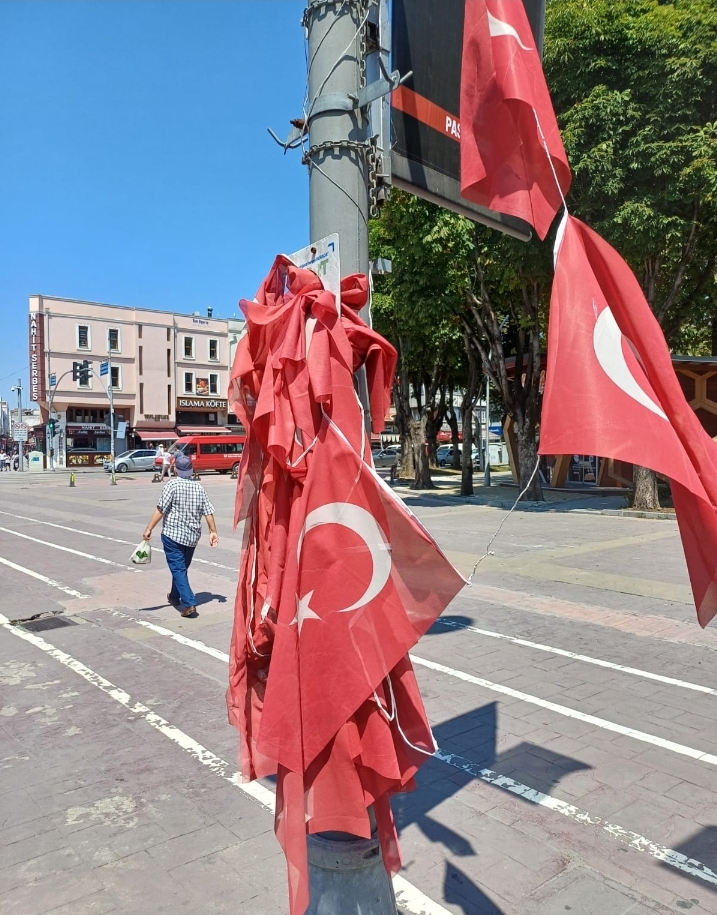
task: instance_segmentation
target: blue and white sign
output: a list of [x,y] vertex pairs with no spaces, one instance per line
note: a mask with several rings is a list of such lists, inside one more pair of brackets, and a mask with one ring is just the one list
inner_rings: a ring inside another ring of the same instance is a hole
[[103,361],[100,365],[100,376],[109,375],[109,361]]
[[56,377],[56,373],[51,373],[49,377],[50,388],[51,387],[55,387],[57,383]]

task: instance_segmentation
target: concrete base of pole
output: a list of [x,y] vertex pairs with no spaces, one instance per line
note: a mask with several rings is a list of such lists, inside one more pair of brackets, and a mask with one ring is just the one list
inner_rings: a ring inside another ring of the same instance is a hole
[[371,839],[354,838],[347,840],[335,839],[320,835],[308,835],[308,847],[310,900],[306,915],[397,915],[396,901],[391,880],[383,864],[378,838],[375,834]]
[[113,473],[112,471],[111,478],[111,485],[117,485],[117,482],[114,471]]
[[484,475],[484,487],[491,487],[491,473],[490,464],[486,463]]

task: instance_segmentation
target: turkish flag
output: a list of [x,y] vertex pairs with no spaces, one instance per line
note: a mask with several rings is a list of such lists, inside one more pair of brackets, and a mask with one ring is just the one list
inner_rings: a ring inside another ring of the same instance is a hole
[[717,444],[708,436],[682,393],[665,339],[631,269],[611,246],[579,220],[565,214],[556,239],[556,265],[550,310],[547,371],[540,430],[540,452],[544,454],[596,454],[651,468],[669,478],[700,625],[704,627],[717,614]]
[[239,730],[242,773],[247,778],[277,775],[276,832],[287,859],[291,914],[301,915],[308,903],[307,833],[342,831],[369,838],[371,830],[367,808],[373,805],[385,867],[392,873],[401,867],[397,837],[390,806],[390,794],[412,788],[416,770],[433,751],[433,739],[407,653],[465,583],[423,527],[373,470],[361,405],[355,393],[353,374],[365,367],[374,432],[382,428],[395,367],[396,350],[362,321],[357,312],[367,301],[368,281],[364,275],[342,280],[341,309],[315,274],[279,257],[253,302],[242,301],[248,328],[237,349],[230,388],[232,406],[248,430],[242,459],[236,517],[245,522],[230,658],[229,717]]
[[523,4],[517,0],[466,0],[461,81],[461,194],[468,200],[496,211],[518,217],[532,224],[541,239],[545,237],[570,185],[571,175],[536,46]]

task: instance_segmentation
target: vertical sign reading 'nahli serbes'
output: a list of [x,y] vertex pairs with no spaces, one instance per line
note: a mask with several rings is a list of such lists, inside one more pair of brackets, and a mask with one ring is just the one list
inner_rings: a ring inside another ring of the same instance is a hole
[[43,313],[30,313],[29,318],[29,351],[30,373],[30,401],[37,402],[46,399],[45,352],[44,317]]

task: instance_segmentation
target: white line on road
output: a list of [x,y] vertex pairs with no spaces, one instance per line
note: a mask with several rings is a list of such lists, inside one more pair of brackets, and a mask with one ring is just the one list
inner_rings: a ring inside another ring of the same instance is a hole
[[[541,707],[565,716],[571,717],[604,729],[609,730],[712,765],[717,765],[717,756],[671,741],[554,703],[472,675],[441,664],[411,655],[411,659],[414,663],[449,675],[473,684]],[[229,662],[228,654],[212,647],[199,640],[191,639],[172,630],[147,621],[141,620],[119,611],[109,610],[113,614],[129,620],[220,660]]]
[[581,809],[556,798],[538,791],[489,769],[483,768],[473,761],[438,749],[436,756],[441,761],[470,774],[490,784],[512,793],[527,801],[558,813],[582,824],[597,827],[622,843],[638,851],[643,852],[692,876],[696,877],[717,886],[717,874],[704,864],[675,850],[660,845],[637,833],[629,831],[616,824],[608,822]]
[[128,568],[127,564],[118,563],[110,560],[64,546],[35,538],[25,534],[0,526],[0,531],[46,546],[105,564],[131,571],[142,571],[140,570]]
[[[58,529],[86,536],[135,547],[135,542],[92,532],[85,530],[77,529],[57,523],[19,515],[3,511],[0,511],[0,515],[7,515],[14,518],[48,526]],[[202,559],[195,556],[193,562],[204,564],[234,572],[238,572],[238,568],[229,566],[213,561]],[[161,547],[153,547],[153,550],[164,553]]]
[[587,663],[653,680],[670,685],[717,696],[717,689],[666,676],[584,655],[520,638],[479,628],[450,620],[439,619],[435,623],[448,627],[468,631],[495,639],[504,640],[523,647],[527,647]]
[[588,723],[596,727],[617,733],[712,765],[717,765],[717,756],[653,735],[606,720],[511,688],[449,667],[445,665],[410,655],[411,660],[416,664],[448,675],[483,688],[538,706],[564,716]]
[[[6,617],[0,614],[0,625],[13,634],[40,649],[124,706],[132,713],[142,718],[152,727],[169,739],[216,775],[242,791],[270,812],[274,813],[275,799],[274,793],[258,782],[243,782],[240,773],[232,770],[231,765],[140,702],[133,702],[129,694],[68,654],[52,645],[40,637],[11,625]],[[398,874],[394,879],[394,889],[399,903],[408,915],[450,915],[447,909],[428,897]]]
[[87,599],[90,595],[83,594],[41,574],[32,570],[14,563],[0,556],[0,563],[32,577],[69,595],[81,599]]
[[[717,874],[699,861],[600,818],[567,803],[500,774],[463,757],[440,750],[435,755],[440,761],[532,803],[560,814],[584,825],[599,828],[613,838],[636,851],[644,853],[687,874],[717,886]],[[129,709],[220,777],[250,796],[268,810],[274,811],[274,793],[257,782],[243,783],[239,773],[231,771],[229,764],[141,703],[133,702],[129,694],[69,655],[37,636],[11,625],[5,616],[0,613],[0,625],[12,633],[39,648]],[[399,875],[393,879],[398,903],[405,911],[417,915],[448,915],[448,911]],[[147,626],[214,656],[223,655],[222,660],[227,659],[227,655],[196,640],[188,639],[155,624],[142,623]],[[114,612],[118,615],[131,619],[128,615]]]

